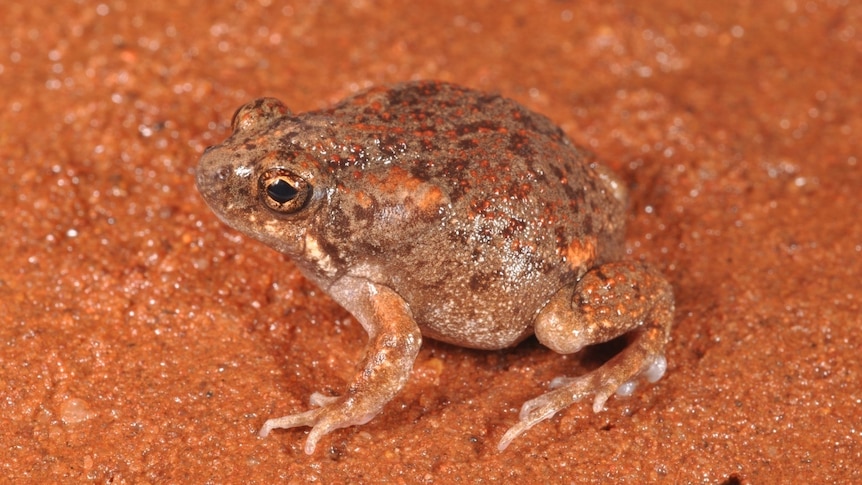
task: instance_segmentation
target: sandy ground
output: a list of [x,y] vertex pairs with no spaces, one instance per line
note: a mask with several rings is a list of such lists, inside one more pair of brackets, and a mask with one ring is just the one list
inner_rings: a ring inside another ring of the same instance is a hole
[[[862,4],[847,1],[717,2],[698,1],[610,2],[375,2],[371,1],[287,3],[249,0],[215,6],[206,1],[58,2],[34,0],[0,6],[0,155],[3,178],[0,195],[0,475],[12,483],[267,483],[279,478],[296,483],[848,483],[862,480],[862,364],[859,359],[862,256],[862,116]],[[661,268],[675,286],[677,311],[666,378],[595,414],[582,403],[541,424],[499,454],[495,444],[512,423],[522,402],[542,392],[554,376],[580,374],[603,358],[601,350],[562,357],[529,340],[513,351],[479,352],[426,341],[406,389],[372,422],[326,435],[312,457],[301,452],[307,429],[280,431],[263,440],[254,434],[267,417],[306,409],[312,391],[341,392],[366,339],[357,322],[299,275],[290,261],[220,224],[195,191],[193,170],[204,148],[225,138],[234,109],[257,95],[277,95],[296,112],[322,107],[369,85],[420,78],[442,79],[510,96],[556,121],[574,140],[600,154],[631,186],[628,252]]]

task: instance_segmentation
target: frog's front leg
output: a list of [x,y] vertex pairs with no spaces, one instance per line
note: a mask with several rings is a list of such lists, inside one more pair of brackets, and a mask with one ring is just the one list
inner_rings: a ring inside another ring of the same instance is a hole
[[531,427],[590,394],[594,394],[593,410],[598,413],[612,394],[630,394],[634,388],[635,379],[642,375],[652,383],[661,378],[666,367],[664,348],[668,340],[673,318],[674,305],[672,288],[663,276],[648,265],[634,262],[619,262],[602,265],[589,271],[574,286],[560,290],[538,314],[534,324],[535,333],[540,342],[559,353],[573,353],[588,345],[607,341],[627,333],[629,342],[626,348],[599,368],[585,375],[575,378],[556,378],[551,384],[553,390],[525,403],[520,411],[520,421],[506,432],[497,447],[502,450],[516,437]]
[[336,429],[368,422],[403,388],[409,376],[421,343],[421,334],[405,301],[391,289],[363,280],[349,278],[340,280],[329,292],[338,300],[360,321],[370,337],[363,360],[345,394],[339,397],[328,398],[316,393],[311,398],[312,404],[320,407],[304,412],[268,420],[258,434],[264,438],[272,429],[311,426],[304,450],[308,454],[313,453],[317,442],[322,436]]

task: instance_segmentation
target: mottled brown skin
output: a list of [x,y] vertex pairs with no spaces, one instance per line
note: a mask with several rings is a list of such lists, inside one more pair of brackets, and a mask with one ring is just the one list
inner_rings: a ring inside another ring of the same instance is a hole
[[556,389],[524,404],[519,422],[501,438],[500,449],[525,430],[589,394],[595,394],[594,409],[600,411],[610,394],[630,392],[638,375],[656,381],[664,371],[663,353],[673,318],[672,288],[660,274],[644,264],[620,261],[624,227],[625,190],[613,174],[576,146],[551,121],[505,98],[444,83],[426,81],[375,88],[345,100],[330,109],[295,115],[276,99],[262,98],[245,105],[234,114],[232,137],[204,153],[197,172],[197,186],[209,206],[226,224],[290,256],[303,273],[354,315],[370,335],[366,355],[346,393],[338,399],[312,395],[313,410],[267,421],[260,434],[265,437],[271,429],[312,426],[304,451],[311,454],[321,436],[337,428],[368,422],[405,385],[423,336],[481,350],[512,347],[531,334],[556,352],[567,353],[626,334],[631,342],[620,354],[598,369],[579,378],[554,380]]

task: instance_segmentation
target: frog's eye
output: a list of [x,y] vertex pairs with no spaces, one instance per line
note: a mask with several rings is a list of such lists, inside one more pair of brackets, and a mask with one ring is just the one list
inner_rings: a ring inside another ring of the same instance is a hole
[[262,201],[267,208],[279,214],[292,214],[304,208],[310,198],[312,191],[311,185],[305,180],[297,175],[285,169],[275,168],[264,172],[259,179],[259,191]]

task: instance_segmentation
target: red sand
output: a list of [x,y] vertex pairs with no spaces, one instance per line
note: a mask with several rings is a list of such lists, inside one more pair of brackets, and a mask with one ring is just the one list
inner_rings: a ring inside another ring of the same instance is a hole
[[[845,1],[749,3],[681,2],[473,2],[317,2],[289,8],[264,0],[217,8],[206,2],[34,2],[2,6],[0,54],[0,154],[4,175],[0,191],[0,345],[0,476],[15,482],[99,483],[269,483],[275,478],[326,483],[574,482],[579,483],[846,483],[862,480],[861,286],[862,262],[862,136],[862,5]],[[372,422],[325,436],[313,457],[301,452],[307,429],[278,432],[263,440],[254,434],[266,418],[305,409],[312,391],[341,391],[366,340],[360,326],[277,254],[221,226],[195,191],[192,172],[204,147],[224,138],[233,109],[255,96],[275,95],[297,112],[323,106],[369,84],[432,77],[505,94],[554,119],[575,140],[601,155],[633,187],[628,250],[663,269],[675,287],[678,307],[666,378],[626,399],[613,399],[601,415],[580,404],[537,426],[500,454],[495,447],[523,401],[536,395],[558,374],[577,374],[597,364],[595,351],[562,358],[531,341],[510,352],[478,352],[426,341],[408,387]]]

